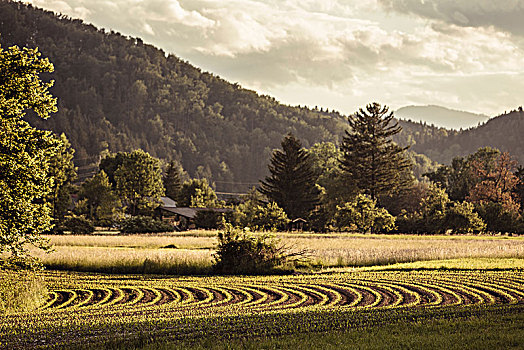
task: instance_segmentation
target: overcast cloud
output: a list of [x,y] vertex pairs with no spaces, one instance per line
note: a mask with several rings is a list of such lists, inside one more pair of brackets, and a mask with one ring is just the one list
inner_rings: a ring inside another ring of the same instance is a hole
[[524,0],[434,0],[339,0],[234,0],[228,1],[190,0],[32,0],[35,5],[74,17],[78,17],[89,23],[143,39],[198,66],[244,86],[275,97],[285,103],[334,108],[348,114],[371,101],[378,101],[394,108],[412,104],[433,104],[480,113],[495,115],[523,104],[524,88]]

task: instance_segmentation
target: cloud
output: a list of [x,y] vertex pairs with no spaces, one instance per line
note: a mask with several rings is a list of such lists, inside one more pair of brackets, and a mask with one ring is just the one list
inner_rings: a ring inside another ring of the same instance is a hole
[[413,0],[378,0],[378,2],[388,10],[417,15],[425,18],[442,21],[447,23],[465,27],[488,27],[492,26],[504,31],[515,35],[524,36],[524,27],[523,23],[524,15],[524,2],[521,0],[506,0],[502,1],[488,0],[443,0],[435,1]]
[[[434,1],[412,0],[288,0],[233,0],[223,1],[201,0],[32,0],[35,5],[54,10],[124,34],[139,37],[200,67],[246,87],[270,94],[285,102],[338,108],[347,114],[371,100],[381,100],[397,107],[418,102],[426,104],[442,103],[446,106],[463,103],[462,108],[491,114],[499,102],[505,109],[510,98],[490,90],[492,97],[485,93],[483,85],[497,86],[505,78],[508,82],[506,89],[511,92],[522,91],[522,84],[511,78],[523,74],[524,46],[524,28],[515,18],[523,18],[523,1],[509,0],[498,3],[486,0],[446,0]],[[480,110],[472,97],[476,95],[486,110]],[[466,92],[465,81],[473,83]]]

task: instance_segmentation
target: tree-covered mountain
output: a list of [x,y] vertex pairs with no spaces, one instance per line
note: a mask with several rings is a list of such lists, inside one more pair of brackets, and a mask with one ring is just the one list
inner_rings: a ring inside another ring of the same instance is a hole
[[459,156],[465,156],[473,153],[481,147],[493,147],[505,152],[509,152],[520,164],[524,164],[524,113],[521,106],[517,109],[491,119],[487,122],[475,128],[464,130],[460,132],[451,132],[445,137],[430,139],[414,144],[411,149],[416,152],[425,154],[432,159],[440,163],[449,164],[454,157]]
[[[313,111],[306,108],[285,106],[268,96],[261,96],[199,69],[136,38],[130,38],[85,24],[81,20],[73,19],[16,2],[0,1],[0,43],[4,48],[13,45],[36,47],[55,65],[53,94],[59,98],[59,113],[47,121],[31,120],[38,127],[66,133],[76,151],[77,165],[96,161],[101,151],[127,151],[140,148],[159,158],[180,161],[191,176],[206,177],[223,185],[234,182],[254,185],[266,172],[266,166],[273,148],[277,148],[284,134],[291,132],[301,139],[306,148],[318,141],[336,141],[346,127],[346,119],[336,112]],[[222,190],[231,190],[226,186],[220,186]]]
[[[37,127],[65,133],[76,150],[75,160],[81,179],[91,165],[97,163],[101,152],[131,151],[140,148],[165,161],[178,160],[191,177],[207,178],[216,184],[219,191],[245,191],[267,175],[267,166],[272,150],[278,147],[284,135],[291,132],[308,148],[318,141],[330,141],[339,144],[348,125],[346,117],[336,112],[283,105],[271,97],[258,94],[199,69],[173,55],[146,44],[142,40],[107,31],[68,17],[9,0],[0,0],[0,44],[4,47],[15,45],[37,48],[55,65],[55,72],[49,77],[56,81],[51,93],[58,97],[59,109],[58,114],[47,120],[29,119]],[[401,145],[411,144],[418,153],[424,153],[444,162],[451,158],[436,155],[436,147],[458,137],[457,131],[406,121],[399,121],[404,130],[393,139]],[[417,162],[416,173],[431,171],[435,164],[423,155],[413,153],[412,158]],[[497,140],[501,142],[513,139],[507,135]],[[518,135],[518,129],[512,129],[508,135]]]

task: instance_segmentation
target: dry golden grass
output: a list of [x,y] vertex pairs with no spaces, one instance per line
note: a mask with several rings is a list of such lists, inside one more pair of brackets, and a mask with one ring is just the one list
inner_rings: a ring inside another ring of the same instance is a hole
[[[139,235],[112,235],[48,236],[56,251],[50,254],[37,253],[48,268],[121,273],[131,272],[138,273],[168,273],[173,274],[208,273],[213,263],[213,255],[217,242],[215,231],[191,231],[178,233],[158,235],[147,234]],[[279,233],[275,235],[287,246],[297,249],[309,249],[312,266],[321,267],[370,266],[412,262],[419,261],[467,258],[524,258],[524,237],[482,236],[411,236],[407,235],[309,234]],[[176,249],[161,249],[170,245]]]
[[162,248],[173,244],[176,248],[187,249],[191,249],[212,248],[216,243],[216,232],[214,235],[210,236],[187,234],[169,234],[157,235],[147,234],[125,235],[50,235],[46,236],[55,247],[69,246],[90,247],[117,247],[140,248]]

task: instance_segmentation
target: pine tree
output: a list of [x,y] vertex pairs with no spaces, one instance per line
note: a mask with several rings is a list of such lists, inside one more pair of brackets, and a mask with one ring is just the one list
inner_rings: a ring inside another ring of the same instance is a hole
[[319,193],[315,185],[315,182],[318,176],[314,173],[311,160],[310,155],[307,151],[303,149],[299,140],[290,133],[281,142],[282,150],[275,150],[268,166],[271,176],[265,178],[261,183],[259,191],[280,206],[287,214],[291,218],[305,217],[319,202]]
[[172,199],[177,200],[179,194],[182,187],[182,183],[178,164],[174,161],[171,161],[166,170],[165,176],[164,176],[163,180],[165,191],[165,195]]
[[388,113],[389,107],[373,103],[366,106],[365,110],[361,108],[358,112],[348,118],[350,131],[346,131],[341,148],[343,155],[341,162],[341,166],[349,182],[356,184],[358,188],[375,199],[379,197],[407,187],[413,181],[412,172],[412,165],[403,152],[408,148],[403,148],[392,142],[391,137],[399,133],[401,129],[397,122],[393,123],[393,112]]

